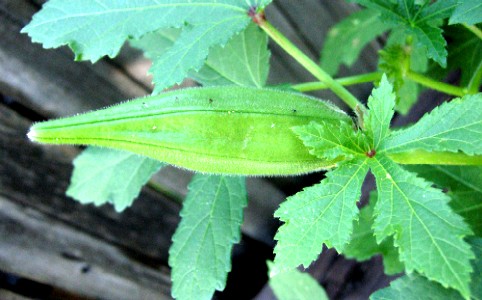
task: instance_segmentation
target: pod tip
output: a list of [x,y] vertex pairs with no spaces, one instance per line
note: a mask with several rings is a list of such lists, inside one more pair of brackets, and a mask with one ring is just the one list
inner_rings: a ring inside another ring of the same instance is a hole
[[32,141],[36,141],[37,134],[35,130],[31,128],[27,134],[27,137]]

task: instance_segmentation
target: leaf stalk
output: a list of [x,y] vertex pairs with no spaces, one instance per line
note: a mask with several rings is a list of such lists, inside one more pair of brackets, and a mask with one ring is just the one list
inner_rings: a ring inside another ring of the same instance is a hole
[[412,165],[412,164],[423,165],[429,164],[432,165],[467,165],[465,166],[474,165],[482,165],[482,155],[477,155],[471,156],[464,153],[442,152],[433,152],[421,150],[410,151],[412,152],[391,153],[387,153],[387,156],[397,163],[401,164]]
[[[344,86],[347,86],[364,83],[377,81],[381,79],[382,73],[380,72],[374,72],[352,76],[340,78],[335,79],[335,81]],[[329,89],[328,85],[323,82],[309,82],[305,83],[297,84],[290,87],[301,92],[307,92],[326,89]]]
[[478,66],[477,69],[473,75],[467,87],[467,93],[470,94],[475,94],[479,92],[479,88],[482,81],[482,61],[481,61]]
[[411,71],[407,71],[405,75],[408,79],[424,86],[450,95],[462,97],[468,93],[465,89],[449,84],[437,81],[427,77],[421,74]]
[[357,106],[362,107],[366,110],[365,106],[351,93],[341,84],[335,80],[297,47],[271,24],[267,20],[263,19],[261,20],[257,19],[256,23],[282,48],[299,63],[308,71],[324,84],[347,104],[351,109],[355,109]]
[[465,23],[461,24],[467,29],[477,36],[480,39],[482,39],[482,30],[480,30],[477,26],[473,25],[469,25]]

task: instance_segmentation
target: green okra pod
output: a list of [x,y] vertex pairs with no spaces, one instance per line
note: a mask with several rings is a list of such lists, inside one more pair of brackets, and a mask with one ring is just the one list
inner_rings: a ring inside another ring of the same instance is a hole
[[335,161],[319,159],[312,155],[290,128],[307,124],[312,121],[344,121],[351,122],[351,118],[331,104],[311,97],[279,90],[236,87],[213,87],[180,90],[130,101],[111,107],[66,118],[37,123],[33,125],[28,135],[31,140],[42,143],[53,144],[95,145],[125,150],[150,157],[173,165],[201,172],[224,174],[251,175],[284,175],[305,173],[327,168],[334,165]]

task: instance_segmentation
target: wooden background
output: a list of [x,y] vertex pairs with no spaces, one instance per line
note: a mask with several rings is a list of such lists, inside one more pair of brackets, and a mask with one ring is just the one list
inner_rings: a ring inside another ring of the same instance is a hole
[[[36,0],[0,0],[0,259],[0,299],[170,299],[170,280],[167,259],[170,240],[179,220],[180,202],[186,193],[186,185],[193,174],[173,168],[164,168],[154,179],[164,188],[164,194],[145,187],[133,206],[120,215],[110,207],[82,206],[64,195],[72,169],[71,161],[79,152],[80,148],[43,146],[29,142],[25,135],[32,122],[78,113],[112,104],[122,100],[150,94],[150,79],[144,75],[150,64],[137,51],[125,47],[117,58],[102,60],[94,65],[87,62],[74,62],[70,49],[45,50],[38,44],[32,44],[28,37],[19,33],[44,1]],[[279,224],[271,215],[285,197],[320,179],[322,175],[316,174],[310,177],[264,178],[248,179],[249,205],[246,211],[242,242],[233,250],[233,268],[226,291],[215,295],[216,299],[274,299],[267,285],[265,260],[272,259],[273,237]],[[274,24],[312,58],[317,60],[327,29],[357,7],[341,1],[301,0],[279,0],[268,8],[267,17]],[[345,259],[333,251],[325,251],[308,271],[326,288],[332,299],[366,299],[371,292],[388,284],[389,279],[384,275],[380,257],[361,263]],[[270,45],[273,56],[269,83],[300,82],[315,80],[276,45]],[[376,70],[378,43],[374,42],[364,52],[360,61],[351,69],[342,68],[342,76]],[[362,99],[366,99],[371,89],[370,83],[350,89]],[[335,99],[331,93],[317,93],[321,97]]]

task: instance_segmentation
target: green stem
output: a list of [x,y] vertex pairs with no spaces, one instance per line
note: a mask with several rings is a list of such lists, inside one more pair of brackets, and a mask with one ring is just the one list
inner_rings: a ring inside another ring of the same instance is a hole
[[468,94],[475,94],[479,92],[479,88],[482,81],[482,61],[480,61],[478,66],[477,69],[473,75],[471,79],[467,88]]
[[307,70],[319,80],[323,83],[346,103],[351,109],[355,109],[355,107],[359,106],[366,110],[363,104],[358,101],[356,97],[352,94],[339,83],[334,80],[331,76],[322,69],[312,60],[306,55],[266,20],[262,19],[258,19],[257,22],[260,27],[280,46],[298,62]]
[[482,165],[482,156],[478,155],[470,156],[463,153],[443,152],[433,152],[421,150],[414,150],[416,151],[397,153],[387,153],[388,156],[394,161],[400,164],[423,164],[446,165]]
[[480,30],[477,26],[473,25],[469,25],[464,23],[462,25],[477,36],[480,39],[482,39],[482,30]]
[[406,78],[407,78],[424,86],[450,95],[459,96],[464,96],[467,92],[462,88],[434,80],[416,72],[408,71],[406,74]]
[[[344,86],[354,85],[357,84],[371,82],[376,81],[380,79],[383,73],[377,72],[370,73],[352,76],[341,78],[335,79],[335,81]],[[318,90],[329,89],[328,85],[322,82],[309,82],[293,85],[291,88],[301,92],[306,92]]]

